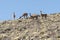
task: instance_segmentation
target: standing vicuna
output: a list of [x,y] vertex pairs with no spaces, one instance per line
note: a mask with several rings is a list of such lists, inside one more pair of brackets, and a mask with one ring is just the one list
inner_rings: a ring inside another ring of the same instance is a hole
[[28,18],[28,13],[24,13],[20,18],[19,16],[19,19],[23,17],[26,18]]
[[13,15],[14,21],[16,17],[15,12],[14,11]]
[[42,18],[42,20],[44,16],[46,20],[47,17],[47,14],[42,14],[42,11],[40,11]]
[[37,18],[41,15],[32,14],[32,16],[30,12],[30,19],[39,19]]

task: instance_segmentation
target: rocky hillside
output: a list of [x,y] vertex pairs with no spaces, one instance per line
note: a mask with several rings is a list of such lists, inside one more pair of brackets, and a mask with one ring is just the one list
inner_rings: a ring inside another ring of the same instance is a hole
[[48,15],[47,19],[44,18],[42,19],[41,15],[37,20],[33,19],[24,19],[10,20],[4,21],[0,23],[0,40],[60,40],[60,14],[59,13],[53,14]]

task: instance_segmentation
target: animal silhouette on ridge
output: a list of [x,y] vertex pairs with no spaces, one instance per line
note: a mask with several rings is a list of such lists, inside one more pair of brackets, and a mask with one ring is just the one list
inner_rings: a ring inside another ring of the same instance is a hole
[[16,17],[15,12],[14,11],[13,15],[14,21]]
[[24,13],[20,18],[19,16],[19,19],[23,17],[26,18],[28,18],[28,13]]
[[44,16],[46,20],[47,17],[47,14],[42,14],[42,11],[40,11],[42,18],[42,20]]
[[32,14],[32,16],[30,12],[30,19],[35,19],[33,18],[38,19],[38,17],[41,15]]

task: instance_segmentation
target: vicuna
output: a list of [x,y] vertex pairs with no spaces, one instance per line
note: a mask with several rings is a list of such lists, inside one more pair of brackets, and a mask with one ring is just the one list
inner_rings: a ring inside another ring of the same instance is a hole
[[47,14],[42,14],[42,10],[41,12],[40,10],[42,18],[45,17],[45,20],[47,18]]
[[32,14],[32,16],[30,12],[30,19],[39,19],[37,18],[41,15]]
[[13,15],[14,21],[16,16],[14,11]]
[[26,18],[28,17],[28,13],[24,13],[20,18],[19,16],[19,19],[23,17]]

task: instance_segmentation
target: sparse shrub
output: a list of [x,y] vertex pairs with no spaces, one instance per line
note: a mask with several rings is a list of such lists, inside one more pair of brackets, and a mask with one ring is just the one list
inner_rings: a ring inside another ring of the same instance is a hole
[[39,33],[42,34],[44,34],[44,32]]
[[25,37],[27,36],[23,36],[23,39],[27,38]]
[[26,29],[28,28],[24,27],[22,28]]
[[23,27],[18,30],[23,31],[27,29],[26,27]]
[[8,28],[4,31],[10,31],[12,29]]
[[45,37],[49,38],[51,37],[47,36]]
[[35,36],[35,38],[36,38],[40,36]]
[[22,40],[20,39],[18,38],[18,40]]
[[32,38],[31,40],[33,40]]
[[3,33],[7,33],[4,31],[0,32]]
[[0,40],[2,40],[2,37],[0,37]]
[[19,30],[22,31],[22,29]]
[[5,21],[1,23],[3,24],[2,25],[6,23],[6,21]]
[[20,20],[18,20],[18,22],[23,22]]
[[60,36],[57,37],[60,38]]
[[58,28],[57,31],[60,31]]

